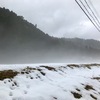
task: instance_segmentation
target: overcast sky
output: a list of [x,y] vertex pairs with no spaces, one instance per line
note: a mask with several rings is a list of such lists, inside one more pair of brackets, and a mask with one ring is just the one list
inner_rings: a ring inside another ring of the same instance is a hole
[[[37,24],[38,29],[39,28],[46,33],[48,33],[50,35],[60,37],[68,37],[72,38],[74,37],[85,38],[89,38],[96,39],[100,40],[100,34],[92,24],[86,16],[75,2],[75,0],[0,0],[0,6],[3,7],[7,8],[14,11],[15,12],[19,15],[24,16],[25,19],[34,24]],[[100,0],[91,0],[93,4],[99,15],[98,16],[100,15]]]

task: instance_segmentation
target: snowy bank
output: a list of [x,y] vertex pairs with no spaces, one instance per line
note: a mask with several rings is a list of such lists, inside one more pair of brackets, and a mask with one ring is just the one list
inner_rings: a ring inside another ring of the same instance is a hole
[[100,64],[61,64],[38,64],[34,65],[30,64],[32,65],[0,65],[0,100],[100,100]]

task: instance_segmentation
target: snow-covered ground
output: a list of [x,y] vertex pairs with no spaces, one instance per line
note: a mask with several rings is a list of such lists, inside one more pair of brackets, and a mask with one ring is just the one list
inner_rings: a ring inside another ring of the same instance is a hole
[[100,100],[100,64],[33,64],[35,65],[29,64],[31,65],[0,65],[0,100]]

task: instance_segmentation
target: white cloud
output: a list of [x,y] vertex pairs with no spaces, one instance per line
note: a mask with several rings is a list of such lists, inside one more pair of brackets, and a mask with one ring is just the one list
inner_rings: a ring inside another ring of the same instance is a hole
[[[19,15],[21,15],[30,22],[34,23],[32,24],[37,24],[39,28],[43,30],[45,32],[55,36],[62,37],[60,36],[72,37],[89,38],[100,39],[100,34],[95,28],[82,11],[75,2],[75,0],[0,0],[0,5],[1,7],[5,7],[9,9],[14,11],[15,12]],[[100,6],[99,8],[100,2],[99,0],[90,0],[93,2],[94,6],[99,13],[100,11]]]

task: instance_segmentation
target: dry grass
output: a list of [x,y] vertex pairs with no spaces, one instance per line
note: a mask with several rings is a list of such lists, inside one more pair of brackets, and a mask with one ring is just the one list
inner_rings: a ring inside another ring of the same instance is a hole
[[79,65],[75,64],[70,64],[66,66],[69,66],[67,67],[74,68],[79,68]]
[[5,71],[0,71],[0,80],[5,80],[3,79],[9,78],[10,79],[15,77],[18,73],[17,71],[9,70],[3,70]]
[[[32,67],[27,67],[23,69],[22,68],[21,72],[14,71],[12,70],[8,70],[0,71],[0,80],[3,80],[8,78],[11,79],[18,75],[19,74],[28,74],[35,70],[39,71],[44,77],[45,75],[44,71],[43,73],[41,69],[31,68]],[[33,79],[33,77],[30,78]]]
[[53,99],[57,100],[57,97],[53,97]]
[[97,100],[97,97],[93,96],[95,95],[90,94],[90,95],[93,99]]
[[47,66],[41,66],[39,67],[43,67],[47,69],[52,71],[56,71],[57,70],[53,67]]
[[26,73],[24,72],[31,72],[32,70],[36,70],[36,68],[27,67],[25,68],[20,72]]
[[40,71],[40,72],[44,77],[46,74],[44,72]]
[[75,92],[71,92],[75,98],[79,99],[83,96],[80,94]]
[[91,79],[100,80],[100,77],[94,77]]
[[[28,74],[32,72],[32,71],[36,71],[36,70],[40,72],[44,77],[45,75],[45,73],[41,71],[43,70],[38,68],[37,69],[35,68],[27,67],[21,71],[21,74]],[[31,79],[32,79],[32,78],[31,77]]]
[[76,88],[76,90],[80,92],[80,89]]
[[83,64],[84,66],[90,69],[91,69],[91,67],[95,66],[99,67],[100,65],[100,64],[93,63],[95,64]]
[[67,66],[73,69],[73,68],[77,68],[81,67],[91,69],[91,68],[96,66],[99,67],[100,65],[100,64],[95,63],[93,64],[84,64],[80,65],[76,64],[68,64]]
[[87,90],[96,90],[93,88],[94,87],[90,85],[86,85],[85,88]]

